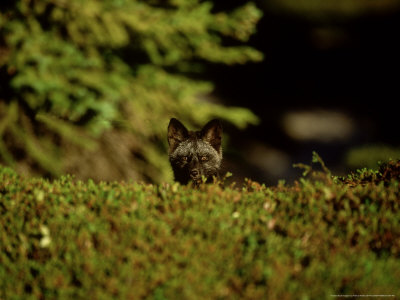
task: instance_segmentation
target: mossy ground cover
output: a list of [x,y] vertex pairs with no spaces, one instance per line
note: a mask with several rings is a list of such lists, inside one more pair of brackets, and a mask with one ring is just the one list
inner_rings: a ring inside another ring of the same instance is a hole
[[270,188],[250,180],[240,187],[222,187],[218,185],[203,185],[199,189],[175,184],[154,185],[122,182],[100,183],[78,181],[68,176],[53,181],[37,178],[22,178],[6,167],[0,170],[0,299],[257,299],[332,299],[334,295],[400,295],[400,194],[398,178],[391,178],[388,172],[360,172],[343,179],[332,177],[329,172],[318,172],[307,169],[307,174],[292,185],[279,184]]

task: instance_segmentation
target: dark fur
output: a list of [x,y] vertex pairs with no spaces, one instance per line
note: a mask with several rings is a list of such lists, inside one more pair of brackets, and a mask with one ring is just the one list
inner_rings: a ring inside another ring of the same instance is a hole
[[207,182],[211,182],[214,177],[218,177],[222,159],[222,150],[221,146],[222,132],[222,128],[221,123],[217,120],[213,120],[209,122],[199,131],[189,131],[181,122],[174,118],[171,118],[168,128],[169,158],[174,174],[175,180],[182,184],[188,184],[191,180],[196,185],[200,183],[203,175],[207,180]]

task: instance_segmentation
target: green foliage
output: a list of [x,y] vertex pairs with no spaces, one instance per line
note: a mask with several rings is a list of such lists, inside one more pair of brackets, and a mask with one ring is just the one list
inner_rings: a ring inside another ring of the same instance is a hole
[[81,182],[67,175],[53,181],[37,178],[27,179],[16,175],[10,168],[0,168],[0,298],[36,299],[41,298],[93,298],[140,299],[144,298],[179,299],[326,299],[335,294],[367,294],[392,295],[397,292],[400,279],[400,193],[399,180],[375,181],[351,184],[332,179],[326,172],[309,170],[308,175],[289,187],[282,182],[277,186],[268,187],[249,180],[240,188],[205,185],[196,190],[177,184],[154,185],[122,182]]
[[[262,60],[262,53],[243,44],[255,30],[255,26],[262,14],[251,2],[231,12],[212,12],[212,2],[174,0],[145,2],[136,0],[108,1],[19,0],[5,6],[0,13],[0,77],[2,81],[0,100],[0,159],[13,167],[23,161],[31,167],[56,175],[64,173],[72,145],[77,148],[75,152],[92,156],[101,151],[104,144],[109,142],[110,132],[114,140],[122,140],[128,133],[132,142],[129,150],[117,152],[113,149],[106,156],[114,165],[122,155],[120,166],[137,170],[134,178],[145,178],[160,182],[171,177],[165,157],[165,131],[170,117],[178,117],[187,124],[197,126],[214,117],[224,119],[242,128],[249,123],[257,123],[257,117],[246,109],[222,106],[201,101],[198,95],[210,93],[213,84],[192,78],[202,72],[204,62],[233,64]],[[237,40],[242,43],[236,46],[226,46],[225,39]]]
[[400,160],[394,161],[396,160],[391,160],[386,163],[381,164],[378,170],[374,169],[363,168],[361,169],[357,169],[355,173],[353,172],[347,175],[347,178],[340,178],[340,180],[349,184],[354,185],[370,183],[377,183],[382,182],[385,184],[390,184],[391,180],[395,179],[400,180]]

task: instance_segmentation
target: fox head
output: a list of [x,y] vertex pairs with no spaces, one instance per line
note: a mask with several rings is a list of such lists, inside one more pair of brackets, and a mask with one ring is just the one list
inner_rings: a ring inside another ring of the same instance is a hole
[[222,150],[221,146],[222,132],[222,127],[220,121],[215,119],[209,122],[199,131],[189,131],[181,122],[174,118],[172,118],[169,123],[168,130],[169,158],[174,174],[175,180],[183,184],[193,181],[195,185],[201,182],[202,176],[206,177],[208,182],[212,180],[213,176],[218,177],[218,172],[220,168],[222,159]]

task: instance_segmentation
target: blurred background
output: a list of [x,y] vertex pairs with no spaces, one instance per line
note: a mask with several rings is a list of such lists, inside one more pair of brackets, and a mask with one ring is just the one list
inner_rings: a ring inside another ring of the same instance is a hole
[[166,128],[171,117],[178,118],[191,129],[200,129],[210,118],[221,118],[224,126],[224,170],[233,173],[233,180],[241,181],[245,176],[271,185],[282,179],[290,181],[298,177],[302,170],[292,168],[293,163],[311,163],[312,151],[316,151],[335,174],[339,175],[363,167],[377,168],[377,163],[400,158],[400,140],[397,123],[397,102],[400,98],[399,81],[400,60],[399,56],[400,0],[303,0],[213,1],[183,0],[158,1],[112,0],[17,0],[0,3],[0,163],[14,167],[21,174],[56,177],[69,172],[80,179],[109,180],[136,180],[156,183],[173,180],[167,156]]

